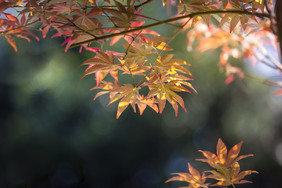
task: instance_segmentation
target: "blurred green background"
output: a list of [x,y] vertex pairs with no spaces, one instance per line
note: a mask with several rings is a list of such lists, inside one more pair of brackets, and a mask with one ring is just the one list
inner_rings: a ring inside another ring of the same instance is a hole
[[[185,41],[186,33],[182,33],[170,44],[175,50],[175,57],[184,59],[192,64],[191,71],[195,78],[193,84],[199,94],[181,94],[185,101],[188,112],[186,113],[181,109],[176,119],[171,106],[167,105],[162,115],[156,113],[150,109],[146,109],[143,116],[135,115],[130,107],[123,113],[119,119],[115,119],[117,104],[107,105],[109,101],[107,96],[102,96],[93,102],[92,100],[96,93],[88,90],[95,85],[94,76],[89,76],[80,80],[84,67],[80,67],[80,63],[95,54],[87,52],[79,54],[77,48],[65,53],[60,41],[49,37],[38,42],[34,41],[29,44],[21,40],[17,40],[19,52],[15,53],[3,38],[0,39],[0,107],[0,187],[7,188],[33,187],[40,188],[74,188],[78,187],[89,188],[175,188],[187,184],[179,182],[163,183],[170,177],[172,172],[187,172],[187,161],[200,170],[208,170],[208,165],[194,160],[203,156],[196,150],[209,150],[214,152],[218,138],[222,138],[229,149],[240,141],[244,141],[241,154],[254,153],[254,157],[242,160],[241,165],[242,170],[254,169],[261,173],[246,177],[255,183],[237,186],[252,188],[281,188],[282,166],[282,97],[273,96],[274,88],[260,84],[248,79],[235,81],[228,86],[224,85],[225,76],[217,69],[218,52],[199,54],[187,51]],[[168,16],[157,13],[165,10],[153,4],[144,10],[154,17],[164,19]],[[166,26],[157,27],[158,32],[165,36],[170,36],[173,29]],[[116,46],[113,50],[120,50]]]

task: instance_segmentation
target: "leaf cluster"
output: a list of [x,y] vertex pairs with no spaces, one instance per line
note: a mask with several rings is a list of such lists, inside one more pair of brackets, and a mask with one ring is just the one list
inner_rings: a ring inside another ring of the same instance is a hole
[[[206,188],[215,186],[220,187],[226,187],[230,186],[235,187],[235,184],[251,183],[250,181],[244,180],[245,176],[249,175],[253,173],[258,173],[257,171],[249,170],[244,171],[240,171],[240,166],[238,161],[247,157],[253,156],[252,154],[239,156],[240,151],[243,143],[242,141],[237,144],[231,148],[228,153],[226,146],[221,139],[218,139],[217,148],[216,154],[206,151],[198,150],[203,154],[206,159],[195,159],[202,162],[208,163],[213,170],[206,171],[201,174],[194,168],[188,162],[189,173],[172,173],[177,176],[170,178],[165,182],[178,181],[183,181],[189,183],[189,188]],[[216,180],[217,182],[213,184],[205,182],[207,178]],[[207,172],[210,175],[206,175]]]
[[[146,107],[148,106],[157,112],[162,113],[167,101],[171,104],[175,111],[176,116],[178,112],[178,103],[185,111],[184,100],[175,92],[191,92],[191,90],[196,91],[189,82],[189,81],[193,80],[193,77],[186,67],[190,65],[186,61],[173,58],[174,54],[161,54],[162,51],[168,51],[173,50],[163,41],[167,38],[160,37],[156,38],[148,39],[134,39],[129,43],[124,43],[124,48],[127,53],[119,53],[114,55],[113,52],[103,53],[105,52],[97,52],[95,57],[85,61],[82,65],[88,65],[83,77],[90,74],[95,74],[96,80],[96,86],[91,89],[101,89],[102,91],[98,92],[95,98],[104,94],[109,94],[110,100],[109,104],[119,100],[117,115],[117,119],[125,109],[126,109],[130,104],[136,113],[136,108],[136,104],[141,115]],[[120,84],[121,75],[128,75],[131,79],[131,83]],[[111,82],[104,80],[109,73],[114,80]],[[140,93],[144,90],[143,94]]]

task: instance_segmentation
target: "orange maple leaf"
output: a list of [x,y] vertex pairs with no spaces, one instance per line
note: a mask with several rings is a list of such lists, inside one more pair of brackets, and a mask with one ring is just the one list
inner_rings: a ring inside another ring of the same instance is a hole
[[254,155],[252,154],[238,156],[240,152],[243,141],[240,142],[231,148],[231,149],[228,153],[226,146],[220,138],[218,139],[217,148],[217,155],[214,154],[208,151],[206,151],[198,150],[207,158],[205,159],[196,159],[199,161],[205,162],[209,164],[212,168],[217,168],[217,165],[222,165],[228,168],[230,167],[238,161],[244,158],[249,157]]
[[188,184],[190,185],[186,188],[207,188],[208,186],[208,184],[205,184],[206,178],[206,177],[205,173],[200,174],[200,172],[191,166],[189,162],[188,164],[188,168],[190,173],[172,173],[172,175],[179,175],[174,177],[173,177],[167,180],[165,183],[173,181],[182,181],[190,183]]
[[[87,75],[95,73],[100,71],[104,71],[107,73],[118,68],[119,66],[119,65],[115,63],[115,57],[111,52],[109,55],[103,52],[100,52],[98,51],[96,56],[93,58],[91,58],[82,63],[81,65],[89,65],[89,66],[85,71],[85,72],[82,77],[82,78],[86,76]],[[106,76],[105,74],[104,78]]]

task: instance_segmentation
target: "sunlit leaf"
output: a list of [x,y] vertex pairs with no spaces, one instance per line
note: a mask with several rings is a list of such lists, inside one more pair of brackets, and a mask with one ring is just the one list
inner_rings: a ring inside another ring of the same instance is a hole
[[196,160],[201,161],[209,164],[209,165],[216,170],[214,170],[208,171],[212,173],[206,177],[211,178],[218,180],[218,182],[212,186],[227,186],[235,184],[247,183],[247,181],[243,180],[244,176],[254,173],[258,173],[255,171],[250,171],[252,170],[244,171],[240,172],[240,166],[238,162],[240,160],[247,157],[254,156],[252,155],[242,155],[238,157],[241,147],[243,143],[242,141],[232,147],[232,148],[228,153],[226,147],[224,143],[223,143],[221,139],[218,139],[217,148],[217,155],[214,154],[208,151],[199,151],[207,158],[205,159],[198,159]]
[[169,179],[164,183],[167,183],[173,181],[183,181],[189,183],[189,188],[207,188],[209,184],[207,184],[205,183],[206,179],[205,173],[200,174],[198,170],[197,170],[188,163],[188,168],[190,173],[172,173],[172,175],[178,175]]

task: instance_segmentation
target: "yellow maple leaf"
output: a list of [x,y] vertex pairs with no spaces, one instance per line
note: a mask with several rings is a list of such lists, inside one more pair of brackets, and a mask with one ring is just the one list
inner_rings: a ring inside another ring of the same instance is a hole
[[108,103],[110,104],[119,100],[120,100],[118,107],[116,118],[118,119],[125,109],[130,105],[131,105],[135,113],[136,111],[136,104],[139,110],[141,116],[143,112],[147,106],[147,105],[157,112],[158,114],[158,109],[155,103],[154,99],[146,98],[146,99],[142,96],[139,93],[139,89],[140,91],[141,87],[136,87],[131,84],[125,84],[125,85],[115,88],[108,92],[111,94],[112,94],[111,99],[112,100]]
[[207,178],[211,178],[219,181],[217,183],[212,185],[213,186],[228,186],[236,184],[253,183],[250,181],[244,180],[244,177],[253,173],[259,173],[256,171],[251,170],[241,171],[240,173],[240,166],[238,162],[235,162],[230,168],[226,168],[225,166],[218,165],[217,167],[218,171],[213,170],[207,172],[211,172],[211,174],[207,176]]
[[208,151],[206,151],[198,150],[207,158],[205,159],[196,159],[196,160],[208,163],[212,168],[217,169],[216,170],[208,171],[212,173],[212,174],[208,176],[207,177],[215,179],[219,181],[215,185],[227,186],[235,184],[250,183],[252,182],[244,180],[243,179],[244,177],[252,173],[258,173],[258,172],[250,170],[240,172],[240,166],[238,162],[240,160],[247,157],[254,156],[251,154],[238,156],[240,152],[243,143],[242,141],[237,144],[231,148],[231,149],[228,153],[226,146],[221,139],[218,139],[217,147],[217,151],[216,154],[214,154]]

